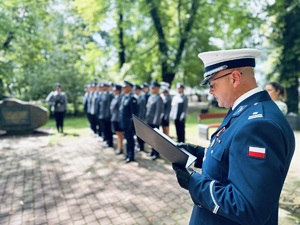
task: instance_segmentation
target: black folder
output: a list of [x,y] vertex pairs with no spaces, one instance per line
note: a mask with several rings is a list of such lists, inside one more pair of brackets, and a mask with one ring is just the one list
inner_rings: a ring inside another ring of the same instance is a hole
[[190,166],[196,159],[196,157],[185,150],[177,146],[177,142],[173,141],[170,137],[166,135],[158,129],[154,129],[147,124],[139,118],[137,116],[133,115],[133,119],[136,135],[153,148],[157,151],[168,160],[172,163],[173,163],[186,167]]

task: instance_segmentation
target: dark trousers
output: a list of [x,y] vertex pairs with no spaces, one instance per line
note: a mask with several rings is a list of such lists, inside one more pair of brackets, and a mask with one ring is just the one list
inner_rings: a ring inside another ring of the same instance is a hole
[[185,119],[181,120],[176,119],[174,122],[175,122],[175,125],[177,137],[177,141],[180,142],[185,142]]
[[90,116],[90,127],[92,131],[96,134],[98,133],[98,128],[97,130],[98,124],[98,120],[96,115],[89,114]]
[[90,113],[86,113],[86,116],[88,120],[89,124],[90,128],[91,126],[91,114]]
[[124,132],[124,136],[126,140],[127,144],[126,145],[126,158],[129,158],[130,160],[134,160],[135,155],[134,148],[135,144],[134,137],[134,130],[132,129],[125,129]]
[[[151,156],[159,156],[159,152],[157,152],[153,147],[152,149]],[[154,129],[155,128],[159,129],[159,126],[157,125],[150,124],[148,125]]]
[[100,119],[99,121],[103,136],[102,136],[103,138],[106,142],[109,147],[113,147],[113,136],[111,128],[111,124],[110,119]]
[[138,147],[139,145],[140,151],[144,151],[144,143],[145,143],[141,138],[137,137]]
[[54,112],[54,116],[56,121],[56,127],[58,132],[62,132],[63,134],[64,119],[65,112]]

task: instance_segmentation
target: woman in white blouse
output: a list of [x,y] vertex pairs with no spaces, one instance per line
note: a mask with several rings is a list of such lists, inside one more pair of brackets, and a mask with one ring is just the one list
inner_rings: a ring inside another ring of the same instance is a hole
[[275,82],[269,82],[266,86],[266,90],[269,94],[271,98],[277,105],[283,113],[285,115],[287,114],[288,110],[286,103],[284,102],[285,98],[285,91],[284,87],[280,84]]

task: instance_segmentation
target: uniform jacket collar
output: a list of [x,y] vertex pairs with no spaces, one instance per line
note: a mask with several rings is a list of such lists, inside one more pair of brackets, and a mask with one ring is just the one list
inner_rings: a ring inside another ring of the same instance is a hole
[[265,101],[271,100],[271,99],[267,91],[263,91],[256,93],[249,97],[237,105],[234,110],[230,109],[227,114],[222,123],[216,131],[212,136],[224,127],[228,126],[232,118],[238,117],[243,114],[246,110],[248,108],[255,103]]

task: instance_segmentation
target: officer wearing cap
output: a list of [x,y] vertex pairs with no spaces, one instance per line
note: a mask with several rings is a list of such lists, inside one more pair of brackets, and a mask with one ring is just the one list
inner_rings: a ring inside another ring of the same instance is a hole
[[197,173],[191,168],[182,168],[177,165],[173,165],[180,186],[188,190],[193,201],[194,206],[190,221],[191,225],[195,224],[216,225],[214,224],[231,225],[273,225],[278,224],[278,216],[279,198],[295,148],[295,138],[289,123],[276,105],[271,99],[268,93],[257,85],[254,74],[255,60],[261,53],[255,49],[237,49],[233,50],[216,51],[200,53],[199,58],[203,61],[205,69],[203,85],[208,85],[210,92],[218,101],[218,105],[229,109],[227,115],[220,126],[211,137],[210,145],[205,149],[200,146],[193,146],[185,143],[181,146],[197,157],[195,166],[202,168],[202,173]]
[[97,101],[96,103],[97,96],[98,98],[97,84],[96,82],[92,82],[90,85],[89,92],[87,98],[87,113],[90,124],[90,127],[94,134],[94,135],[98,137],[98,129],[99,129],[97,116],[96,113]]
[[148,99],[150,95],[149,90],[149,84],[147,82],[143,82],[142,87],[141,85],[142,88],[143,96],[145,99],[146,105],[148,100]]
[[88,99],[88,95],[90,91],[90,85],[88,84],[89,85],[85,85],[84,88],[83,104],[83,110],[86,115],[87,115],[87,109]]
[[[106,141],[105,138],[103,124],[100,118],[99,117],[99,113],[101,105],[102,96],[104,89],[104,85],[103,81],[97,83],[96,93],[94,93],[96,98],[95,103],[95,115],[97,123],[98,138],[99,137],[100,138],[100,142],[105,141]],[[105,142],[103,145],[105,146]]]
[[[164,104],[159,92],[160,92],[160,84],[154,81],[151,85],[151,94],[148,100],[146,107],[145,122],[150,126],[153,128],[159,128],[161,121],[164,108]],[[151,156],[153,160],[155,160],[159,158],[159,154],[156,150],[152,148],[152,152],[148,155]]]
[[63,92],[61,90],[61,85],[60,83],[56,83],[54,86],[55,90],[50,92],[46,98],[46,100],[45,100],[50,106],[51,110],[54,114],[55,120],[56,120],[56,124],[57,132],[59,132],[63,133],[64,131],[64,118],[67,108],[67,95]]
[[185,142],[185,125],[186,113],[188,105],[188,99],[186,95],[184,95],[184,85],[180,83],[177,83],[177,94],[173,97],[171,105],[170,119],[174,120],[176,131],[177,137],[177,141],[180,142]]
[[[134,91],[135,97],[137,100],[137,111],[136,116],[140,118],[141,120],[145,120],[146,102],[146,100],[142,94],[142,87],[136,84],[134,86]],[[137,142],[138,146],[136,147],[136,151],[144,151],[144,142],[141,138],[137,137]]]
[[121,127],[124,131],[124,135],[127,142],[126,143],[126,152],[125,163],[129,163],[135,160],[135,155],[134,146],[135,148],[134,135],[135,135],[133,123],[132,114],[136,115],[137,109],[137,101],[132,91],[133,87],[133,84],[127,81],[124,81],[122,88],[123,97],[122,98],[120,108],[120,121]]
[[111,129],[111,124],[110,120],[111,116],[110,111],[110,104],[113,98],[113,94],[110,91],[110,83],[105,81],[104,80],[101,84],[101,93],[98,97],[97,102],[98,102],[97,107],[97,113],[100,126],[102,130],[103,138],[105,140],[104,147],[113,147],[113,137]]
[[162,91],[161,96],[161,97],[164,103],[164,111],[163,111],[161,124],[163,131],[166,135],[169,135],[169,127],[170,115],[172,98],[171,97],[169,87],[170,87],[169,83],[164,82],[160,82]]
[[122,97],[121,93],[122,89],[122,86],[120,85],[114,84],[113,89],[113,93],[114,97],[111,102],[110,105],[110,109],[111,117],[110,121],[111,121],[112,132],[116,134],[117,138],[117,147],[115,151],[115,154],[118,155],[123,153],[123,148],[122,150],[123,144],[123,129],[121,128],[120,121],[120,110],[119,110],[121,102]]

